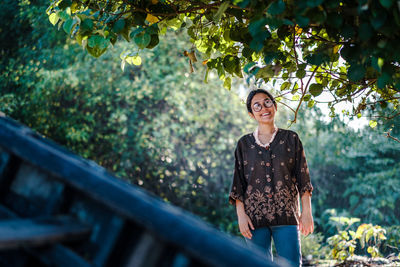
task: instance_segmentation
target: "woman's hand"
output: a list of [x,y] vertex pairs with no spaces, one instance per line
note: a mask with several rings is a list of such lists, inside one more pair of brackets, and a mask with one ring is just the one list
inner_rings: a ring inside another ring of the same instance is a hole
[[307,212],[303,211],[300,217],[299,229],[302,234],[306,236],[314,231],[314,224],[312,214],[309,212]]
[[252,236],[250,229],[254,230],[254,227],[250,219],[246,213],[245,214],[244,204],[240,200],[236,199],[236,207],[238,219],[239,228],[242,235],[247,238],[251,240]]
[[252,236],[250,229],[254,230],[254,227],[249,217],[244,213],[245,214],[238,215],[238,218],[239,228],[242,235],[247,238],[251,240]]
[[304,235],[306,236],[314,231],[314,225],[312,213],[311,204],[311,195],[309,192],[305,192],[301,198],[302,206],[302,210],[300,218],[299,227],[300,232]]

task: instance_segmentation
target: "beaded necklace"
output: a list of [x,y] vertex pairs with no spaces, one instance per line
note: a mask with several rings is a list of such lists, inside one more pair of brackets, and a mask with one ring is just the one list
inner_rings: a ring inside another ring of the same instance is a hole
[[255,138],[255,140],[258,145],[262,147],[266,147],[264,148],[269,149],[270,145],[273,141],[278,131],[278,128],[276,127],[274,127],[274,131],[269,141],[265,144],[264,144],[260,141],[258,135],[259,137],[259,128],[257,127],[253,134]]

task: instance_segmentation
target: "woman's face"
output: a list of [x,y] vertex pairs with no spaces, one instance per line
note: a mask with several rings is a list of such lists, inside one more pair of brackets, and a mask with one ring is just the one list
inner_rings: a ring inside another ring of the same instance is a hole
[[269,124],[274,122],[275,112],[276,114],[276,108],[274,104],[270,98],[266,94],[262,93],[259,93],[255,95],[251,101],[251,106],[253,113],[249,113],[249,115],[255,119],[258,123]]

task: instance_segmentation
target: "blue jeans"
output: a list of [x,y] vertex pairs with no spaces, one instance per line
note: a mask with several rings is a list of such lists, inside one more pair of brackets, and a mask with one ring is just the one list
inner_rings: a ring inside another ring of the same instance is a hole
[[285,261],[287,265],[295,267],[301,266],[300,234],[297,225],[282,225],[278,226],[272,226],[260,228],[253,230],[251,230],[252,234],[252,239],[245,238],[247,245],[251,247],[253,246],[257,246],[266,252],[267,256],[270,260],[273,260],[272,252],[271,239],[272,238],[274,242],[278,257],[278,261]]

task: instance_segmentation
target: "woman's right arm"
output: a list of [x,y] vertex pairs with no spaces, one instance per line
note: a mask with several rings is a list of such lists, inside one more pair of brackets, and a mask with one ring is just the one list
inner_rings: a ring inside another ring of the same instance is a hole
[[238,141],[238,144],[235,150],[235,166],[234,170],[233,181],[230,194],[229,195],[229,202],[237,207],[236,208],[238,219],[239,229],[242,235],[250,240],[252,236],[249,226],[253,231],[254,229],[253,225],[250,219],[245,212],[243,201],[245,192],[247,187],[247,183],[244,176],[244,171],[243,160],[240,146]]
[[237,199],[236,200],[236,204],[235,202],[238,219],[239,228],[242,235],[247,238],[251,240],[252,236],[250,229],[254,230],[254,227],[250,219],[246,213],[245,212],[244,206],[243,202]]

